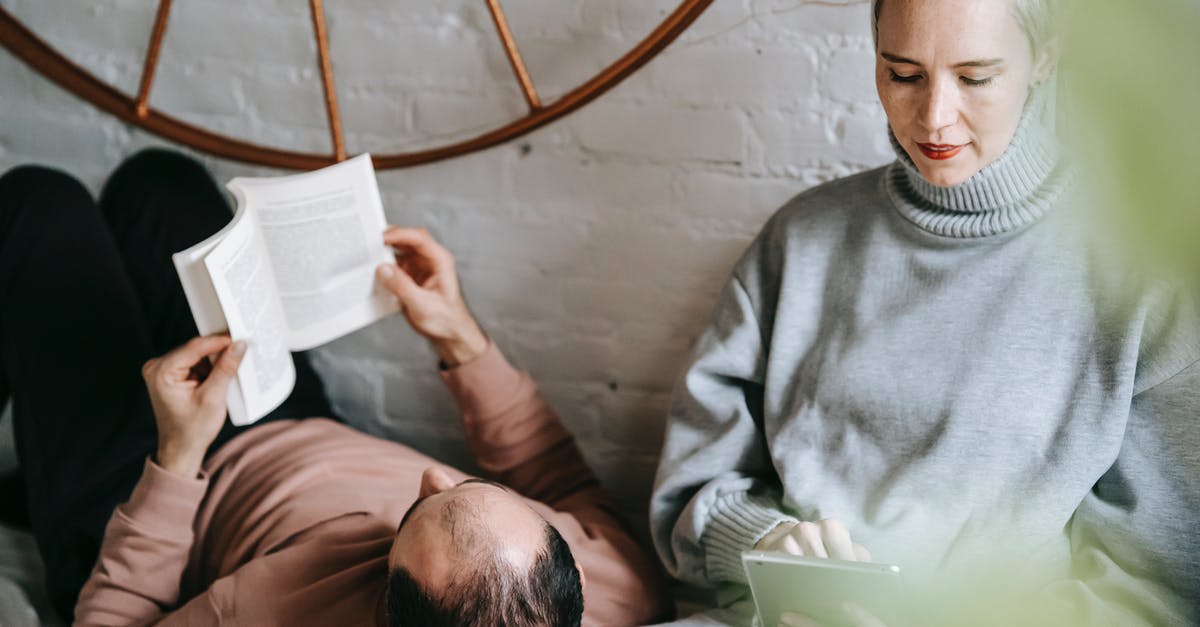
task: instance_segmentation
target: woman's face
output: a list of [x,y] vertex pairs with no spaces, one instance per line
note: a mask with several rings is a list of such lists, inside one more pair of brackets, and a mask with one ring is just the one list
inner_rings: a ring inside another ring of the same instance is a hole
[[960,184],[1000,156],[1009,145],[1017,127],[1034,75],[1034,63],[1028,41],[1012,13],[1011,0],[885,0],[879,17],[876,68],[877,89],[893,133],[924,177],[940,187]]

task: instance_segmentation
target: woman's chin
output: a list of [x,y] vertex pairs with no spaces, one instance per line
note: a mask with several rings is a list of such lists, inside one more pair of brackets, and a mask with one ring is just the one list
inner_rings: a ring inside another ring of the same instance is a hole
[[973,169],[949,164],[926,165],[918,166],[919,173],[933,185],[941,187],[951,187],[959,185],[965,182],[978,171]]

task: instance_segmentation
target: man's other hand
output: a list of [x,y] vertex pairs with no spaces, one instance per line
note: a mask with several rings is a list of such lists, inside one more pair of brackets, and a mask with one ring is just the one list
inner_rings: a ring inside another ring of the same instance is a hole
[[481,355],[487,348],[488,340],[469,310],[462,295],[455,269],[454,257],[424,229],[389,226],[384,235],[384,242],[395,250],[396,264],[381,264],[377,271],[377,278],[383,286],[398,297],[404,315],[414,330],[429,340],[444,364],[451,367],[466,363]]
[[227,410],[226,396],[229,384],[233,380],[246,349],[244,341],[233,342],[229,336],[222,334],[197,337],[164,355],[146,362],[142,370],[154,412],[158,433],[157,463],[168,471],[192,478],[199,473],[206,452],[223,425]]

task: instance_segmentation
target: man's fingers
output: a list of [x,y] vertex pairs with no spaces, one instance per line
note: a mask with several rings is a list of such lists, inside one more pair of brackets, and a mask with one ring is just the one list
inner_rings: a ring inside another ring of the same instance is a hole
[[422,228],[409,228],[392,226],[384,234],[384,244],[395,247],[405,247],[428,260],[435,274],[446,273],[452,273],[454,269],[454,259],[452,254],[444,247],[426,230]]
[[377,278],[384,287],[398,297],[403,304],[409,302],[420,288],[408,274],[394,264],[380,264],[376,271]]
[[232,341],[228,334],[223,333],[204,336],[198,336],[158,358],[158,369],[169,373],[187,375],[195,364],[205,357],[217,353],[230,345]]
[[432,258],[443,252],[448,252],[426,229],[420,228],[393,227],[388,228],[384,234],[384,243],[390,246],[408,248],[423,256]]
[[214,364],[212,370],[200,388],[201,395],[217,397],[224,399],[230,383],[236,375],[239,366],[245,354],[247,346],[245,341],[240,340],[235,342],[222,352]]

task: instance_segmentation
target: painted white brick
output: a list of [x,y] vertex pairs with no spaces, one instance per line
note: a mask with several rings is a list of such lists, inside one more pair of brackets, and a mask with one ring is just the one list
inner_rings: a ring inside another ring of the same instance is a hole
[[847,0],[835,3],[788,0],[752,0],[753,9],[757,20],[761,22],[771,35],[792,38],[816,37],[827,38],[838,38],[848,36],[870,36],[870,2],[866,0]]
[[534,149],[530,155],[514,163],[515,195],[518,202],[529,212],[540,212],[558,216],[602,222],[619,220],[627,224],[642,224],[666,220],[677,211],[672,202],[672,171],[658,164],[636,164],[623,161],[598,159],[590,155],[568,154]]
[[864,103],[877,102],[878,98],[874,83],[875,52],[871,48],[842,48],[833,51],[827,60],[828,66],[823,74],[822,87],[834,100],[851,103]]
[[702,171],[689,171],[682,174],[679,181],[682,204],[680,208],[690,221],[712,220],[735,227],[749,228],[755,232],[783,203],[810,185],[791,179],[774,179],[752,178]]
[[658,104],[637,105],[609,100],[596,102],[566,122],[577,134],[583,148],[594,151],[638,155],[654,159],[674,160],[682,162],[695,161],[740,162],[744,157],[745,131],[741,116],[733,112],[718,110],[704,110],[665,106]]
[[774,111],[751,117],[754,133],[751,164],[769,171],[789,168],[794,169],[821,163],[835,157],[840,148],[837,144],[835,135],[826,122],[827,115],[814,110]]
[[846,161],[872,167],[895,160],[895,153],[888,140],[886,119],[880,106],[837,115],[836,130],[842,154]]
[[[732,103],[754,108],[796,107],[814,103],[817,99],[817,52],[803,48],[786,50],[745,45],[730,48],[689,46],[672,48],[649,65],[644,76],[645,80],[659,97],[695,104],[699,106]],[[706,68],[701,73],[695,68]]]
[[[577,87],[614,62],[627,51],[628,43],[618,39],[592,34],[576,34],[564,37],[553,37],[541,35],[523,38],[518,41],[522,55],[536,90],[544,103],[550,103]],[[493,57],[499,58],[504,65],[505,80],[511,84],[517,84],[498,40],[490,49]]]
[[523,117],[528,111],[525,101],[516,89],[496,91],[494,97],[485,100],[477,96],[423,91],[415,95],[414,126],[421,135],[438,137],[442,142],[478,135]]
[[[163,58],[158,67],[149,102],[153,108],[187,120],[190,114],[237,116],[245,111],[248,102],[243,90],[241,77],[237,76],[235,67],[227,63],[183,62],[180,58]],[[255,98],[263,98],[262,85],[255,85]]]

